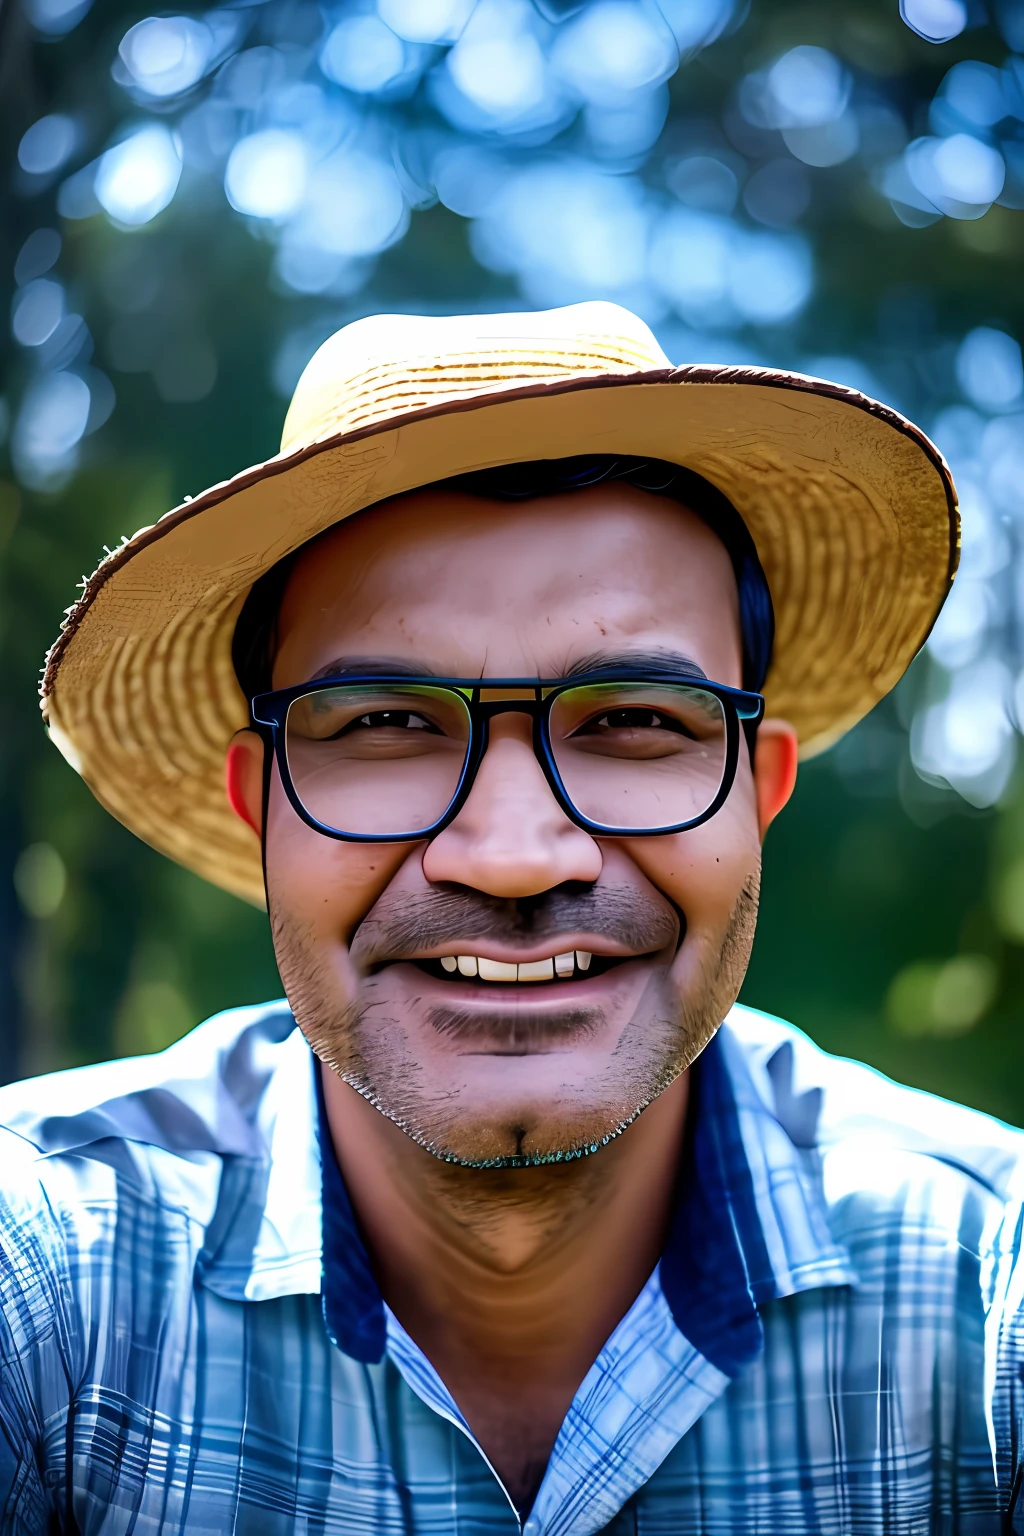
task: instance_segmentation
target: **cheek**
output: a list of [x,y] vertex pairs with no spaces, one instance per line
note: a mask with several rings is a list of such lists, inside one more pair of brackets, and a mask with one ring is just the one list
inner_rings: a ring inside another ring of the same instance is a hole
[[392,879],[408,850],[401,845],[348,843],[319,834],[298,818],[276,780],[271,789],[266,835],[267,878],[273,909],[315,940],[348,945],[355,928]]
[[724,807],[713,818],[693,830],[670,837],[633,840],[629,845],[630,856],[650,881],[668,896],[685,914],[689,934],[717,934],[726,929],[746,884],[760,867],[760,845],[753,782],[748,766],[741,765],[732,791]]

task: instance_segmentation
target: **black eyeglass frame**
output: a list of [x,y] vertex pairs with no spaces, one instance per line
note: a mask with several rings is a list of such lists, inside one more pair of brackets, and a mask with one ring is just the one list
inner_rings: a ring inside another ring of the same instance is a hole
[[[357,843],[390,843],[426,841],[442,832],[456,817],[468,798],[488,744],[490,719],[501,713],[524,713],[532,718],[534,752],[558,805],[573,823],[597,837],[666,836],[693,829],[717,814],[731,791],[738,762],[741,722],[752,749],[755,731],[764,716],[764,696],[675,670],[614,668],[549,680],[533,678],[455,678],[403,673],[347,673],[257,695],[250,702],[251,724],[267,745],[267,771],[273,755],[289,802],[302,820],[318,833],[341,841]],[[457,692],[469,715],[469,738],[461,775],[452,799],[442,816],[424,829],[396,834],[344,832],[321,822],[309,812],[296,792],[287,759],[286,726],[288,711],[296,699],[350,685],[420,686]],[[552,705],[563,692],[596,684],[620,682],[685,685],[709,693],[722,702],[726,728],[726,759],[719,791],[704,813],[681,823],[655,828],[610,827],[585,817],[575,806],[561,781],[550,740],[549,721]],[[535,698],[480,699],[481,692],[533,689]]]

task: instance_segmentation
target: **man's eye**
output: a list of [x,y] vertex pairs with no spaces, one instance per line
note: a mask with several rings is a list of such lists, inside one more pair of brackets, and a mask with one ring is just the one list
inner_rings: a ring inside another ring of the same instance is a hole
[[652,745],[659,740],[665,741],[663,732],[692,741],[699,739],[699,733],[672,713],[647,706],[637,705],[608,710],[601,715],[593,717],[580,726],[574,734],[578,737],[607,738],[609,747],[615,742],[624,747],[631,741],[636,747],[645,740]]
[[632,707],[610,711],[592,721],[589,728],[597,730],[620,730],[665,729],[675,731],[683,729],[679,722],[653,709],[638,707]]
[[436,733],[436,728],[421,716],[408,711],[391,710],[369,713],[352,721],[346,730],[373,729],[421,730]]

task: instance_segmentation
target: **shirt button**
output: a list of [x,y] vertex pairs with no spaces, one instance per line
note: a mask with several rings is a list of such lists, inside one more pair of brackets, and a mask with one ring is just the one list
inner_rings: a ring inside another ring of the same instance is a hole
[[534,1517],[529,1517],[522,1529],[522,1536],[538,1536],[540,1528],[539,1523]]

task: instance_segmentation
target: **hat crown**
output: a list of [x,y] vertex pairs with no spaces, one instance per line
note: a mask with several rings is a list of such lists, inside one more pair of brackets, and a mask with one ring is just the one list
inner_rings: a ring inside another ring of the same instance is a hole
[[517,380],[525,386],[589,375],[625,374],[672,366],[647,325],[625,308],[610,302],[592,301],[545,311],[463,316],[374,315],[351,323],[330,336],[310,359],[297,384],[284,424],[280,452],[290,454],[333,436],[372,426],[413,411],[514,388]]

